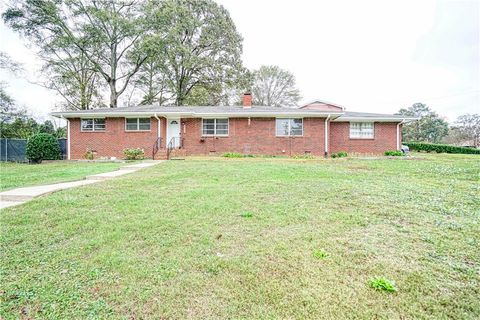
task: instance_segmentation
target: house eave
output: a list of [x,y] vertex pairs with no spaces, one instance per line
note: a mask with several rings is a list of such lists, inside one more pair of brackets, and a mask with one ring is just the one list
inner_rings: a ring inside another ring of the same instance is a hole
[[88,117],[97,118],[105,118],[110,117],[114,118],[118,117],[153,116],[185,118],[219,117],[240,118],[263,118],[268,117],[272,118],[281,117],[286,118],[290,117],[309,118],[324,118],[330,115],[330,117],[334,119],[339,117],[344,113],[334,112],[254,112],[211,112],[207,113],[187,112],[155,112],[150,111],[146,112],[54,112],[49,115],[60,118],[84,118]]
[[293,118],[291,117],[300,118],[324,118],[330,115],[339,117],[344,113],[338,113],[330,112],[332,113],[324,112],[307,113],[299,112],[295,113],[287,112],[252,112],[250,113],[242,112],[240,113],[194,113],[192,117],[213,117],[218,116],[234,118]]

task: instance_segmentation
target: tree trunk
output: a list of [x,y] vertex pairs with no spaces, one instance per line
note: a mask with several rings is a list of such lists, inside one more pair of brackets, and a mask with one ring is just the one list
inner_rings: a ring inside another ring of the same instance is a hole
[[118,98],[116,89],[115,82],[114,80],[113,80],[109,82],[110,90],[110,108],[117,108],[117,102]]
[[181,94],[179,95],[177,95],[175,104],[177,105],[175,106],[182,106],[183,104],[183,95]]

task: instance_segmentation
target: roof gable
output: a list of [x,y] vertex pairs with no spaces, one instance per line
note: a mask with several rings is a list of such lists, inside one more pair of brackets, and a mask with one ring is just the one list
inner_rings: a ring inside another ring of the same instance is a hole
[[344,107],[340,106],[340,105],[321,100],[314,100],[300,107],[300,109],[306,109],[322,111],[340,112],[344,111]]

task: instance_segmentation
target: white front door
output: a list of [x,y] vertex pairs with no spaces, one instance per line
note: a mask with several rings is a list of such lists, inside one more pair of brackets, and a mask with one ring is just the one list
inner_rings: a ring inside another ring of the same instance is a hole
[[172,140],[173,148],[178,148],[180,145],[180,119],[167,119],[167,142],[166,140],[167,146]]

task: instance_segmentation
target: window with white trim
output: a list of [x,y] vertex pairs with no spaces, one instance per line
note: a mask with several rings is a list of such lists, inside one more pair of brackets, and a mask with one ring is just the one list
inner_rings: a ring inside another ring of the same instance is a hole
[[374,138],[374,123],[372,122],[351,122],[350,125],[350,138],[359,139],[370,139]]
[[151,119],[149,118],[126,118],[125,121],[125,130],[128,131],[150,131],[151,127]]
[[229,132],[229,119],[202,119],[202,135],[205,136],[228,136]]
[[105,119],[103,118],[93,118],[89,119],[81,119],[81,131],[105,131],[106,126],[105,123]]
[[303,136],[303,119],[301,118],[296,118],[292,119],[276,119],[276,136]]

